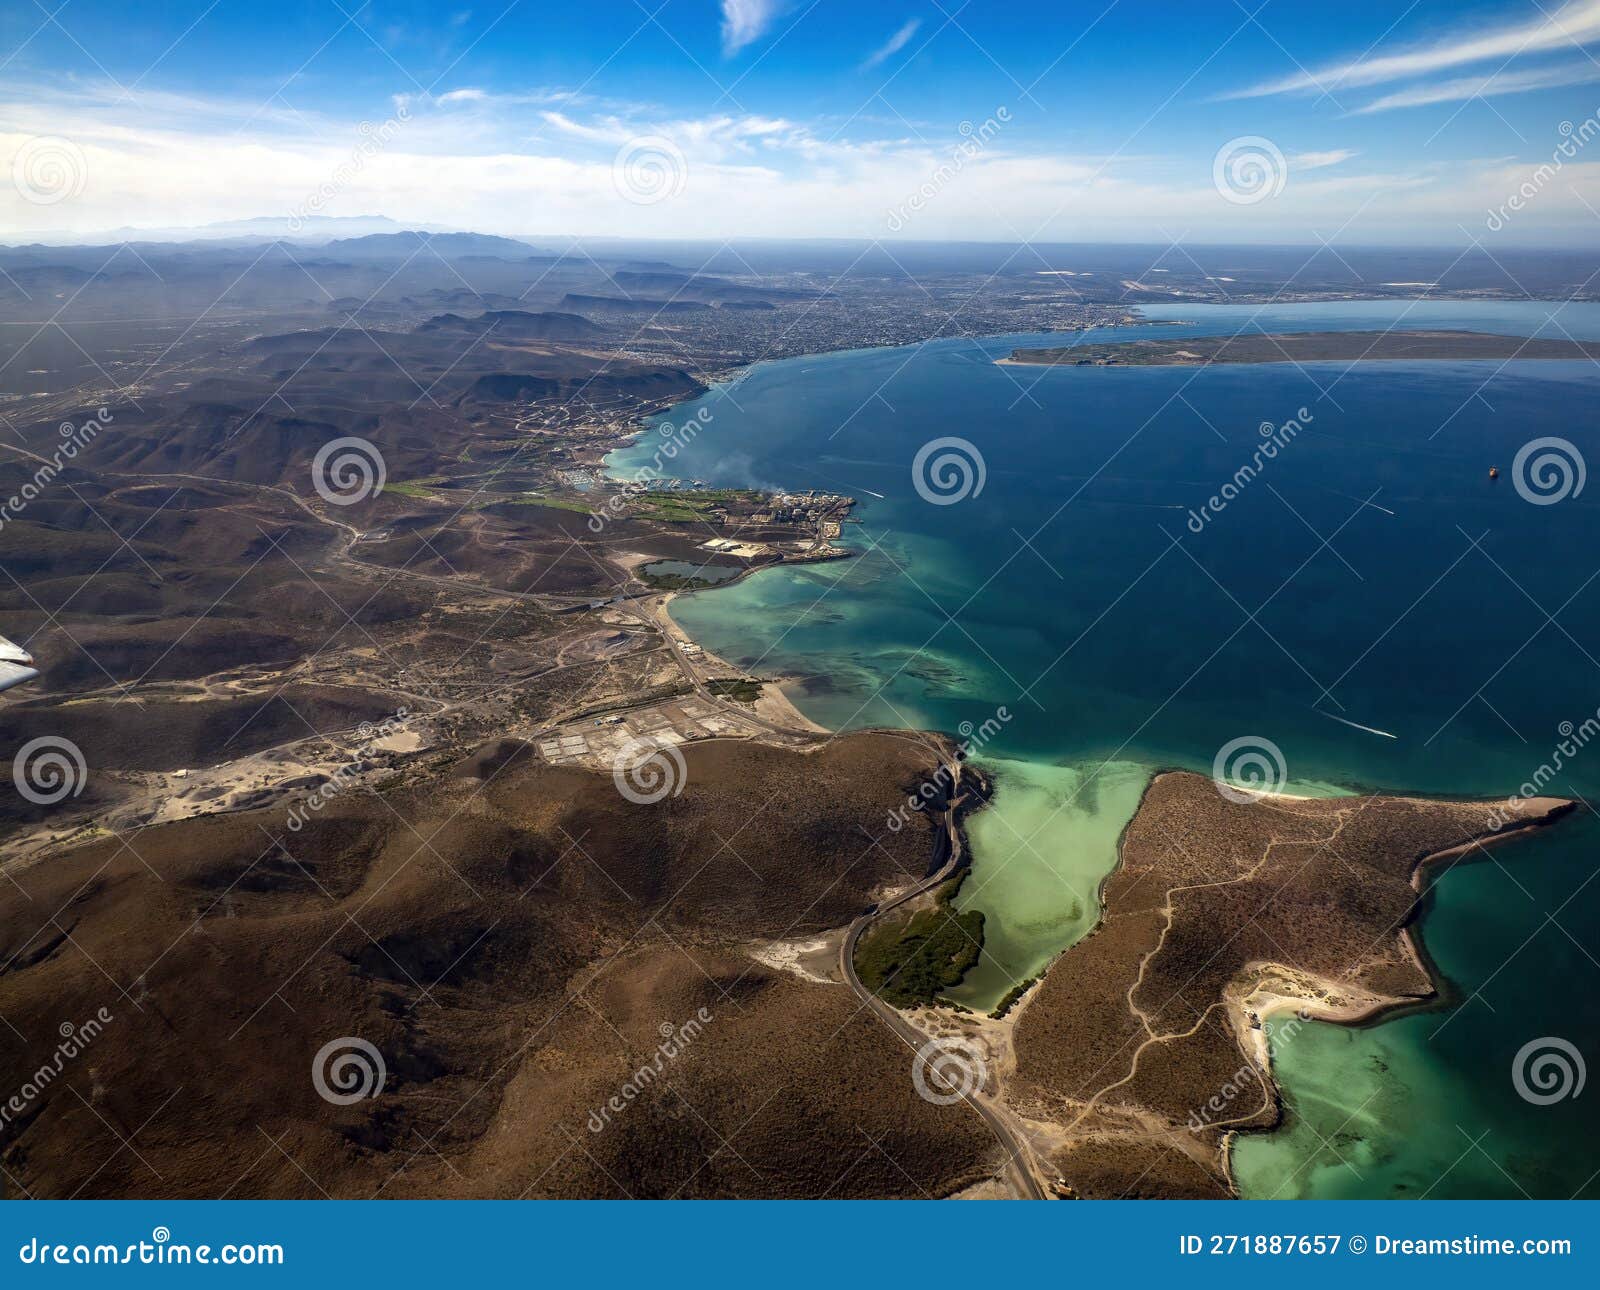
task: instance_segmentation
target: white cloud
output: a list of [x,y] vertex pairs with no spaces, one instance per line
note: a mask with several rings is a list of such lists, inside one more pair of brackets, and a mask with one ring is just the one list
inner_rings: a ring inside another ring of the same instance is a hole
[[[108,93],[29,86],[0,101],[0,176],[9,176],[17,152],[34,135],[64,136],[81,149],[86,165],[82,193],[50,207],[31,206],[8,184],[0,184],[0,241],[17,242],[130,226],[166,227],[290,213],[334,175],[345,174],[320,214],[385,215],[404,222],[510,234],[696,238],[745,236],[887,238],[886,218],[950,164],[950,149],[899,136],[832,139],[828,130],[790,118],[728,114],[672,120],[631,104],[609,114],[567,109],[503,108],[492,99],[436,108],[420,102],[383,147],[352,170],[349,162],[365,137],[353,121],[316,117],[316,128],[264,116],[251,123],[242,104],[154,98],[131,104]],[[1344,149],[1297,155],[1284,193],[1250,209],[1229,205],[1212,188],[1209,159],[1003,151],[998,140],[963,165],[898,232],[906,238],[1015,241],[1160,240],[1171,238],[1172,211],[1182,210],[1187,236],[1196,241],[1313,242],[1318,231],[1352,242],[1456,243],[1522,181],[1530,165],[1500,159],[1358,171]],[[1583,244],[1594,222],[1583,200],[1600,207],[1600,162],[1571,162],[1516,225],[1518,240]],[[616,189],[612,165],[621,147],[641,135],[664,135],[685,158],[685,181],[680,195],[645,208],[628,201]],[[544,138],[529,139],[529,116],[542,127]]]
[[581,121],[569,114],[548,109],[539,115],[557,134],[576,141],[619,147],[644,136],[664,136],[686,151],[717,161],[753,157],[757,148],[791,150],[803,154],[815,146],[825,146],[842,156],[852,147],[846,143],[821,144],[809,129],[785,119],[751,115],[737,116],[721,114],[701,118],[659,120],[634,114],[627,116],[609,115]]
[[1482,97],[1489,97],[1592,82],[1600,79],[1600,65],[1588,62],[1516,72],[1500,72],[1482,76],[1471,76],[1427,84],[1389,94],[1354,110],[1351,115],[1362,115],[1403,108]]
[[730,56],[764,36],[783,9],[783,0],[721,0],[722,20],[722,39],[724,55]]
[[921,26],[921,18],[913,18],[905,23],[890,37],[886,43],[872,53],[861,65],[864,70],[876,67],[905,47]]
[[1339,164],[1357,155],[1355,151],[1348,149],[1338,149],[1297,154],[1290,158],[1291,168],[1297,171],[1317,169]]
[[1425,45],[1378,57],[1363,56],[1233,92],[1225,98],[1245,98],[1299,91],[1336,92],[1343,88],[1378,84],[1492,59],[1509,60],[1525,55],[1583,46],[1600,40],[1600,0],[1570,0],[1558,9],[1527,21],[1472,32],[1462,31]]
[[582,140],[600,143],[621,144],[641,132],[629,129],[611,117],[599,124],[581,123],[564,113],[546,110],[540,113],[544,121],[562,134]]

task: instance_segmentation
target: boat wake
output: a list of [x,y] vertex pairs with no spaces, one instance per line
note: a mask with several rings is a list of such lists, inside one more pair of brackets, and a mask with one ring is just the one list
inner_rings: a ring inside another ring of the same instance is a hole
[[1312,709],[1321,715],[1342,724],[1357,730],[1390,739],[1398,739],[1397,735],[1387,731],[1352,721],[1320,709]]

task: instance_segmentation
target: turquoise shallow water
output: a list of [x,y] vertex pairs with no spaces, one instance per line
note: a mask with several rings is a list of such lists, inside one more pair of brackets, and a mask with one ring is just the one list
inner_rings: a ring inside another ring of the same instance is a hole
[[[996,808],[973,821],[974,871],[961,898],[991,915],[990,949],[960,991],[975,1007],[990,1002],[1093,924],[1095,891],[1144,774],[1162,764],[1208,770],[1219,747],[1239,737],[1269,738],[1283,753],[1291,783],[1504,796],[1551,756],[1562,722],[1580,723],[1600,706],[1600,484],[1554,505],[1529,505],[1511,485],[1511,463],[1526,440],[1558,435],[1597,461],[1600,369],[1590,362],[1269,365],[1207,369],[1022,369],[992,364],[1017,344],[1073,341],[1031,335],[765,363],[666,417],[710,416],[674,468],[717,484],[844,490],[864,500],[845,539],[862,554],[847,563],[770,570],[731,588],[679,598],[673,613],[713,650],[756,670],[804,678],[791,695],[812,718],[832,726],[897,725],[988,731],[980,756],[997,774]],[[1600,1165],[1594,1096],[1534,1107],[1516,1095],[1510,1061],[1526,1041],[1554,1034],[1600,1061],[1599,841],[1589,819],[1440,878],[1422,932],[1460,1005],[1360,1029],[1302,1026],[1274,1050],[1291,1115],[1283,1131],[1239,1146],[1236,1172],[1250,1195],[1572,1195]],[[1270,330],[1446,326],[1600,339],[1600,307],[1526,303],[1174,308],[1128,336],[1230,332],[1255,319]],[[949,435],[969,440],[984,458],[983,490],[951,506],[930,505],[913,486],[912,463],[925,442]],[[1190,521],[1287,418],[1306,426],[1194,532]],[[1551,792],[1600,792],[1600,744],[1563,769]],[[621,471],[654,450],[649,436],[612,462]]]
[[993,805],[972,817],[969,832],[974,855],[973,870],[955,901],[958,909],[980,909],[986,914],[982,960],[948,996],[975,1009],[990,1011],[1018,984],[1040,973],[1060,950],[1091,930],[1100,915],[1098,884],[1114,865],[1120,833],[1137,808],[1150,774],[1137,762],[1057,765],[1042,762],[989,759],[986,764],[996,783]]

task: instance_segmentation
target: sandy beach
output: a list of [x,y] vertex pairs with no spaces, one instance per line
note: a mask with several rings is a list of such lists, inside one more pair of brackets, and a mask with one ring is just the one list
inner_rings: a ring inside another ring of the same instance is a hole
[[[654,606],[654,618],[664,631],[680,648],[686,644],[694,644],[700,653],[687,661],[701,679],[738,678],[747,674],[692,638],[671,616],[670,603],[680,592],[666,592]],[[762,677],[762,693],[750,707],[764,720],[802,732],[832,736],[836,732],[809,719],[799,710],[783,691],[784,678]]]

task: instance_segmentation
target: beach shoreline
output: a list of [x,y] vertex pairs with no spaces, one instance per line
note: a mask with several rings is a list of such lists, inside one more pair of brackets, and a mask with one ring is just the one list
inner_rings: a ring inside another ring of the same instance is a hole
[[[783,685],[789,678],[764,676],[757,678],[762,684],[762,693],[752,706],[756,712],[770,722],[792,727],[798,732],[832,737],[840,732],[813,721],[798,708],[784,691]],[[685,644],[693,645],[708,672],[718,671],[730,678],[747,676],[745,671],[732,665],[701,642],[695,640],[671,614],[670,604],[681,592],[670,591],[662,594],[653,605],[653,617],[664,632],[677,643],[679,650]],[[718,587],[700,589],[715,591]]]
[[[1227,1015],[1244,1053],[1256,1062],[1264,1085],[1270,1090],[1275,1115],[1270,1125],[1228,1129],[1220,1146],[1223,1170],[1235,1197],[1242,1199],[1233,1167],[1233,1149],[1241,1135],[1267,1135],[1281,1130],[1286,1116],[1282,1086],[1274,1070],[1268,1022],[1283,1015],[1351,1028],[1369,1028],[1410,1013],[1443,1010],[1456,1005],[1449,982],[1428,953],[1423,938],[1424,903],[1420,898],[1396,936],[1405,955],[1429,983],[1429,993],[1410,997],[1350,989],[1347,983],[1268,960],[1247,965],[1247,972],[1258,974],[1249,990],[1226,997]],[[1525,799],[1533,809],[1543,809],[1518,826],[1493,832],[1416,858],[1409,882],[1421,898],[1431,881],[1474,852],[1484,852],[1478,859],[1490,859],[1485,848],[1536,833],[1576,810],[1577,803],[1567,799],[1541,797]],[[1262,990],[1262,978],[1297,979],[1309,984],[1309,990]]]

